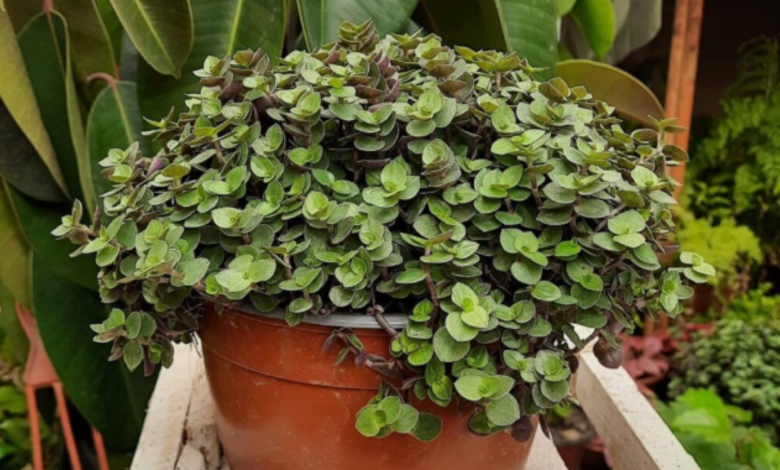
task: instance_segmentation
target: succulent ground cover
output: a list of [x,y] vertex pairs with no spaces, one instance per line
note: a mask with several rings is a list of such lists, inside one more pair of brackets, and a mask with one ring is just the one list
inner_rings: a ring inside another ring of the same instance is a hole
[[[112,357],[148,371],[172,361],[171,341],[188,341],[207,305],[231,306],[250,301],[260,313],[283,309],[291,326],[310,316],[339,312],[373,316],[393,339],[385,358],[367,354],[354,334],[337,330],[326,346],[343,344],[340,360],[349,358],[388,377],[378,395],[357,417],[357,429],[368,437],[408,432],[425,441],[437,437],[441,424],[436,416],[416,411],[413,397],[446,407],[456,401],[470,403],[471,429],[479,435],[508,430],[521,440],[531,435],[533,415],[541,415],[567,398],[577,350],[592,339],[602,364],[619,367],[622,353],[616,335],[632,327],[635,315],[680,314],[680,301],[692,295],[688,282],[706,282],[715,270],[697,254],[681,253],[678,267],[663,268],[658,259],[675,230],[669,206],[675,203],[665,169],[688,158],[680,148],[663,143],[665,134],[682,130],[671,120],[657,122],[655,128],[624,132],[609,105],[557,78],[542,83],[533,79],[534,68],[516,54],[445,47],[437,36],[391,35],[380,41],[370,24],[343,24],[339,41],[311,53],[295,52],[273,64],[261,51],[244,51],[225,58],[209,57],[198,72],[203,88],[187,100],[189,111],[151,123],[162,148],[156,155],[142,155],[137,146],[111,152],[100,164],[115,187],[103,197],[102,216],[92,227],[81,223],[80,205],[54,232],[81,245],[77,253],[96,254],[103,300],[117,305],[106,322],[95,326],[96,340],[113,344]],[[384,319],[387,313],[407,313],[408,325],[398,332]],[[594,329],[589,338],[579,338],[575,324]]]

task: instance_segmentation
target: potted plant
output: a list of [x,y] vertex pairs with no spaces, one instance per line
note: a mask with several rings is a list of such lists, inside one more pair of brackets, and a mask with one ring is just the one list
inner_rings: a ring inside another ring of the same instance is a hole
[[[558,78],[537,82],[534,68],[515,54],[445,47],[437,36],[391,35],[380,41],[369,22],[341,26],[339,40],[312,53],[294,52],[273,65],[262,52],[242,51],[229,58],[208,57],[200,71],[202,90],[188,97],[188,112],[151,123],[162,148],[156,155],[141,155],[137,146],[111,152],[100,164],[116,188],[103,196],[102,214],[91,227],[80,223],[80,205],[53,233],[82,245],[76,253],[97,253],[102,299],[117,306],[104,323],[94,326],[97,341],[113,343],[111,358],[150,371],[173,360],[171,344],[200,338],[217,412],[217,427],[228,459],[236,470],[263,468],[310,469],[523,468],[537,424],[548,410],[567,399],[578,349],[596,339],[595,352],[606,366],[619,367],[622,358],[616,334],[630,326],[637,311],[677,315],[690,291],[686,281],[705,282],[713,268],[692,252],[680,255],[681,267],[662,269],[656,256],[675,228],[669,210],[673,183],[665,175],[665,166],[686,159],[680,148],[664,144],[664,134],[680,130],[671,120],[658,122],[656,128],[624,133],[608,105]],[[595,329],[586,339],[579,338],[574,324]]]

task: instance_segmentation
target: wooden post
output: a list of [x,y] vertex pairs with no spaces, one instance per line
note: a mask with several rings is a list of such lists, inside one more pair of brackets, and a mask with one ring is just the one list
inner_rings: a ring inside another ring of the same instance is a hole
[[[667,118],[677,117],[681,126],[690,128],[693,110],[703,16],[704,0],[676,0],[673,38],[670,55],[665,106],[665,114]],[[685,164],[669,168],[669,176],[681,184],[675,189],[674,196],[679,198],[685,180]],[[657,325],[651,318],[646,318],[644,331],[645,335],[653,334],[657,328],[663,331],[668,330],[669,318],[663,315]],[[689,146],[690,132],[679,134],[673,134],[667,137],[668,143],[676,145],[687,151]]]

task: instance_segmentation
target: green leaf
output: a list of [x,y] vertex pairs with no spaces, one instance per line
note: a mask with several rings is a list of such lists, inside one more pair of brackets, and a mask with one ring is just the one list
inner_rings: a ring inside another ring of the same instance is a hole
[[618,115],[630,121],[639,123],[644,126],[654,126],[648,115],[660,120],[664,115],[663,108],[659,100],[645,84],[621,69],[604,63],[581,59],[559,62],[556,66],[556,74],[562,77],[570,86],[583,85],[596,98],[604,101],[615,107]]
[[423,281],[426,277],[425,272],[420,269],[408,269],[400,274],[396,279],[396,282],[400,284],[414,284],[418,282]]
[[370,437],[377,436],[384,424],[384,420],[380,420],[378,414],[380,411],[376,405],[369,405],[361,410],[358,414],[356,424],[356,428],[363,436]]
[[128,148],[133,142],[140,141],[142,150],[145,142],[141,134],[142,128],[142,121],[138,104],[137,88],[134,83],[125,82],[111,83],[99,93],[92,106],[87,121],[87,159],[89,163],[89,178],[91,179],[95,194],[99,195],[108,192],[112,187],[112,183],[103,177],[98,162],[106,157],[111,149],[119,148],[124,149]]
[[237,223],[242,212],[241,210],[231,207],[226,207],[213,210],[212,215],[214,222],[218,227],[228,229],[233,228]]
[[562,294],[559,288],[554,284],[548,281],[540,281],[534,288],[532,292],[532,296],[537,299],[543,301],[552,302],[559,299]]
[[179,77],[183,66],[193,48],[194,37],[192,11],[189,0],[171,0],[164,2],[152,0],[110,0],[124,28],[136,47],[147,63],[160,73]]
[[442,37],[444,43],[469,47],[476,50],[485,49],[496,49],[502,51],[515,50],[520,57],[526,57],[534,67],[552,67],[557,57],[556,48],[551,46],[558,43],[557,30],[557,11],[555,2],[546,0],[479,0],[459,2],[454,9],[450,0],[422,0],[428,14],[434,31]]
[[594,273],[590,273],[579,277],[578,281],[584,288],[594,292],[602,292],[604,287],[602,278],[598,275]]
[[435,440],[441,432],[442,427],[442,423],[441,419],[434,415],[429,413],[420,413],[417,425],[415,427],[412,432],[413,436],[419,440],[425,442],[429,442]]
[[618,243],[626,246],[630,248],[636,248],[644,244],[646,240],[644,236],[638,233],[628,233],[630,234],[618,235],[614,236],[613,240]]
[[187,60],[182,68],[184,72],[181,78],[160,74],[143,62],[139,64],[138,85],[143,117],[157,118],[167,115],[172,107],[176,107],[178,111],[182,111],[184,106],[185,93],[197,93],[200,89],[199,79],[190,72],[203,66],[204,59],[208,56],[223,57],[241,50],[261,48],[267,53],[273,64],[281,54],[286,24],[285,3],[277,0],[191,0],[194,23],[194,44]]
[[541,391],[544,396],[551,401],[558,402],[566,398],[569,392],[569,384],[567,380],[564,380],[552,382],[546,380],[541,382]]
[[402,403],[399,397],[395,396],[390,396],[385,398],[377,405],[379,410],[385,413],[385,420],[386,424],[393,424],[398,420],[400,416]]
[[425,343],[413,352],[408,356],[409,363],[413,366],[421,366],[426,364],[433,358],[434,352],[434,347],[430,344]]
[[525,259],[512,263],[511,269],[512,275],[519,281],[528,285],[535,285],[541,280],[542,274],[542,267],[532,261]]
[[130,451],[135,448],[143,424],[146,407],[154,387],[155,378],[144,378],[141,370],[130,373],[122,363],[105,361],[110,345],[93,343],[89,324],[102,322],[107,317],[107,310],[96,294],[58,276],[36,254],[33,258],[32,279],[33,305],[41,337],[54,367],[63,384],[68,396],[79,410],[102,435],[107,445],[114,449]]
[[491,400],[486,406],[485,411],[490,422],[498,426],[508,426],[512,424],[521,417],[520,408],[516,398],[512,394],[508,394],[497,400]]
[[[11,291],[0,280],[0,308],[3,312],[11,314],[0,314],[0,330],[4,332],[0,351],[7,360],[15,364],[24,364],[27,359],[29,351],[29,342],[15,312],[16,304],[17,300]],[[28,275],[25,268],[24,275],[22,280],[28,281]],[[30,306],[29,301],[25,301],[25,305]]]
[[479,329],[468,325],[461,319],[461,313],[451,313],[447,315],[445,323],[447,332],[457,341],[466,342],[476,338],[479,332]]
[[376,29],[380,36],[395,32],[402,32],[406,26],[417,4],[417,0],[388,0],[380,3],[374,2],[363,2],[359,0],[332,0],[327,3],[317,0],[297,0],[305,40],[309,50],[314,50],[327,43],[337,41],[339,27],[343,20],[358,24],[373,18]]
[[85,151],[84,131],[79,101],[74,83],[71,63],[72,57],[67,25],[61,14],[54,12],[50,14],[43,13],[33,18],[25,27],[19,37],[19,46],[30,77],[30,82],[40,109],[42,119],[56,153],[58,162],[66,183],[70,196],[85,202],[87,214],[92,214],[96,198],[89,174],[89,165]]
[[601,328],[607,325],[607,320],[606,316],[597,310],[583,310],[577,312],[575,323],[586,327],[593,328]]
[[3,57],[4,67],[15,72],[0,74],[0,144],[4,150],[0,154],[0,174],[13,186],[23,193],[35,199],[50,202],[64,201],[67,192],[65,180],[62,174],[52,145],[43,123],[11,22],[6,11],[0,7],[0,57]]
[[104,73],[115,77],[117,73],[116,67],[118,62],[114,54],[110,36],[99,10],[98,3],[93,0],[54,0],[55,9],[61,13],[67,22],[71,37],[75,74],[79,82],[86,83],[88,77],[96,73]]
[[621,213],[608,221],[608,227],[611,232],[617,235],[625,235],[639,232],[645,229],[646,225],[646,221],[639,212],[632,210]]
[[[4,189],[5,184],[0,180],[0,244],[3,248],[4,253],[0,265],[0,281],[5,287],[13,298],[25,306],[29,306],[29,280],[28,276],[29,248],[26,240],[17,220],[13,206],[8,194]],[[15,314],[9,315],[0,315],[0,322],[3,317],[15,317]],[[13,312],[12,308],[3,312]]]
[[462,359],[469,353],[470,345],[468,341],[461,342],[454,339],[446,329],[441,328],[437,330],[433,340],[433,344],[436,356],[443,362],[448,363],[456,362]]
[[610,213],[610,207],[605,202],[598,199],[584,199],[577,205],[575,205],[575,211],[583,217],[588,218],[598,219],[607,217]]
[[75,249],[75,245],[58,240],[50,234],[60,223],[62,214],[69,213],[69,207],[61,205],[34,201],[12,188],[5,187],[8,191],[9,199],[12,203],[21,228],[32,249],[43,262],[58,275],[90,290],[97,291],[97,269],[94,258],[90,256],[79,256],[74,258],[69,255]]
[[403,434],[408,434],[415,428],[419,421],[420,413],[413,407],[409,405],[401,405],[400,412],[398,419],[392,424],[393,431]]
[[184,286],[193,286],[202,280],[206,273],[210,265],[209,259],[203,258],[199,258],[179,263],[177,269],[185,275],[181,281]]
[[578,0],[570,13],[584,35],[590,46],[598,58],[603,58],[610,49],[615,39],[616,32],[615,19],[615,13],[611,0]]

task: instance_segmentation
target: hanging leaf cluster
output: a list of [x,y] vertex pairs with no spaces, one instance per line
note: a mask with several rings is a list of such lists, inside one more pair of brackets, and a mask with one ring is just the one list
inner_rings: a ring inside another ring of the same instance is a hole
[[[427,441],[439,434],[438,418],[411,408],[413,394],[444,407],[457,402],[469,404],[472,430],[483,435],[510,429],[522,438],[532,415],[542,414],[567,398],[577,350],[587,341],[597,339],[595,351],[605,365],[619,366],[618,332],[632,328],[635,315],[680,314],[682,301],[692,294],[687,282],[706,282],[715,270],[698,255],[683,252],[680,267],[662,268],[658,258],[675,230],[669,206],[675,203],[665,169],[688,158],[680,148],[664,144],[664,134],[680,130],[672,120],[657,122],[655,128],[624,132],[610,105],[596,100],[583,87],[571,87],[558,77],[542,83],[533,78],[534,68],[515,54],[445,47],[436,35],[391,35],[380,41],[370,24],[342,24],[340,41],[311,53],[293,52],[273,67],[262,51],[241,51],[230,57],[208,57],[199,71],[201,92],[187,96],[187,112],[151,123],[162,148],[156,155],[142,155],[137,145],[111,151],[101,163],[114,188],[102,197],[104,224],[82,225],[77,208],[54,233],[81,245],[76,253],[96,253],[103,301],[117,305],[107,322],[95,326],[98,341],[113,342],[113,359],[123,357],[130,369],[171,364],[171,342],[188,339],[207,305],[232,306],[250,302],[259,313],[283,309],[290,325],[335,312],[373,315],[392,338],[387,360],[370,362],[352,338],[346,348],[392,377],[357,419],[357,429],[368,437],[407,432]],[[398,332],[384,318],[386,313],[407,313],[408,325]],[[586,340],[577,335],[575,324],[595,330]]]

